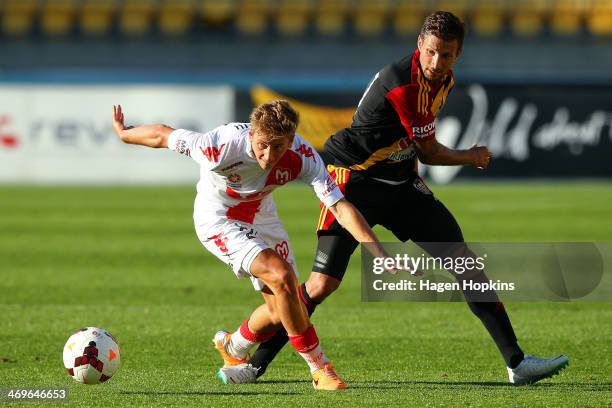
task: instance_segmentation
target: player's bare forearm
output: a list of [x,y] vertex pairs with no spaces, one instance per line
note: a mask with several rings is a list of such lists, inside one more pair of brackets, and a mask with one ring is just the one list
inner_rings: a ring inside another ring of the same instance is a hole
[[388,257],[388,255],[380,244],[378,239],[361,213],[349,202],[345,198],[328,208],[341,225],[360,243],[372,243],[368,247],[374,254],[375,256]]
[[148,125],[129,128],[118,132],[120,139],[125,143],[142,145],[154,148],[164,148],[168,146],[167,141],[170,134],[174,129],[171,128],[164,125],[159,124],[157,125]]
[[460,150],[450,149],[441,144],[438,143],[435,149],[427,154],[420,155],[419,158],[424,164],[433,165],[471,165],[471,156],[468,150]]
[[139,126],[137,127],[126,127],[124,123],[124,115],[120,105],[113,106],[113,129],[122,141],[126,143],[146,146],[154,148],[166,148],[168,145],[168,137],[174,129],[165,125],[160,124]]
[[417,148],[417,153],[420,161],[425,164],[432,165],[471,165],[483,169],[487,167],[492,157],[491,153],[486,147],[474,145],[465,150],[459,149],[451,149],[441,144],[435,139],[415,141]]

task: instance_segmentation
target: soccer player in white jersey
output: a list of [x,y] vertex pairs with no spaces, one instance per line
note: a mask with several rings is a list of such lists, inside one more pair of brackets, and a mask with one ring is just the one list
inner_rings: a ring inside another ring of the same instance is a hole
[[[238,277],[248,276],[266,302],[257,308],[235,333],[218,332],[213,341],[227,366],[246,364],[249,348],[270,338],[282,327],[287,331],[291,344],[309,365],[315,389],[334,390],[347,388],[321,349],[317,335],[300,300],[294,255],[285,230],[277,215],[275,206],[270,193],[276,188],[297,179],[311,185],[320,200],[359,242],[374,242],[378,255],[386,256],[374,234],[360,213],[347,201],[333,179],[327,171],[321,158],[311,145],[295,133],[299,120],[297,112],[285,101],[275,101],[257,106],[251,114],[250,123],[232,123],[221,126],[205,134],[159,125],[126,127],[121,106],[113,107],[113,128],[123,142],[157,148],[168,148],[195,160],[201,167],[194,209],[194,221],[197,234],[204,247],[228,265]],[[224,382],[233,381],[224,377],[221,369],[218,374]]]

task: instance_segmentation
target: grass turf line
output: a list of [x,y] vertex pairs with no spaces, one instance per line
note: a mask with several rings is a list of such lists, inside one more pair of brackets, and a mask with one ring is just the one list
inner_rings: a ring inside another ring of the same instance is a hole
[[[567,352],[572,365],[558,376],[532,387],[509,387],[503,362],[484,330],[464,304],[366,304],[360,303],[358,257],[354,257],[342,287],[313,316],[324,348],[352,389],[343,393],[323,393],[312,390],[304,363],[287,347],[258,385],[224,386],[213,375],[220,362],[209,340],[218,328],[234,329],[261,300],[246,280],[236,280],[228,269],[201,247],[194,233],[191,217],[194,189],[190,187],[164,188],[82,188],[0,187],[0,387],[69,387],[71,406],[93,405],[106,406],[189,406],[266,405],[301,406],[323,405],[348,406],[395,405],[418,406],[608,406],[612,396],[611,303],[515,303],[507,306],[521,344],[527,352],[545,356]],[[604,183],[532,184],[461,184],[433,189],[457,218],[468,241],[610,241],[612,229],[612,185]],[[85,325],[99,325],[117,336],[122,348],[122,365],[115,377],[101,386],[84,386],[71,382],[61,363],[62,346],[73,330]],[[314,227],[318,218],[318,205],[313,193],[305,188],[288,186],[275,193],[281,216],[289,232],[303,280],[308,274],[315,247]],[[382,239],[393,241],[391,234],[379,229]]]

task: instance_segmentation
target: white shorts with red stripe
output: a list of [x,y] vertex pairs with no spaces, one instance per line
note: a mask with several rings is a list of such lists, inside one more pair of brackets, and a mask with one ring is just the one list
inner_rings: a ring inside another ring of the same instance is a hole
[[279,255],[291,265],[296,275],[298,274],[294,253],[289,242],[288,235],[282,223],[278,218],[266,217],[265,222],[253,224],[223,218],[212,225],[196,226],[196,232],[200,240],[206,249],[229,266],[237,277],[250,277],[255,290],[261,291],[265,285],[250,272],[251,264],[260,252],[268,248],[275,250]]

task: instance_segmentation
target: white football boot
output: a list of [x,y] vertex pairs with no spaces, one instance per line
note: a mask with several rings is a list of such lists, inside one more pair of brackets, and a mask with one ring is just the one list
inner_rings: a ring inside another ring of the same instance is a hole
[[540,358],[530,355],[525,355],[524,358],[516,368],[512,369],[507,367],[510,384],[519,385],[525,385],[532,384],[542,379],[551,377],[558,374],[558,373],[569,365],[569,360],[566,355],[562,355],[552,358]]
[[217,373],[217,377],[225,384],[235,384],[256,383],[257,378],[258,369],[247,363],[242,364],[223,367],[219,369]]

